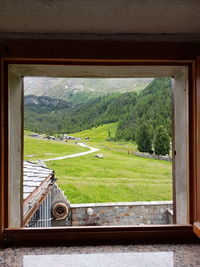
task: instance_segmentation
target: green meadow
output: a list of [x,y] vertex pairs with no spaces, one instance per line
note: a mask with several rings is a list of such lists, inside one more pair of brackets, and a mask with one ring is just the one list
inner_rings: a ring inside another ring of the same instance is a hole
[[49,140],[33,138],[28,136],[24,136],[24,159],[31,161],[34,161],[40,159],[45,159],[68,155],[83,152],[89,150],[88,148],[82,147],[78,145],[73,142],[73,143],[62,142]]
[[[100,149],[98,152],[79,157],[47,162],[48,167],[54,170],[58,185],[64,192],[70,203],[120,202],[135,201],[151,201],[172,200],[172,165],[170,162],[145,158],[135,156],[134,152],[138,150],[134,142],[121,142],[107,141],[109,132],[110,137],[114,136],[116,128],[116,123],[111,123],[102,126],[70,135],[81,137],[83,142],[89,145]],[[71,143],[67,144],[59,142],[49,141],[37,140],[29,137],[25,137],[25,158],[29,160],[36,159],[48,158],[45,153],[52,153],[51,157],[78,153],[87,149]],[[94,156],[99,153],[103,154],[103,158],[98,158]],[[26,157],[31,154],[35,156],[31,158]],[[85,141],[85,137],[89,137],[89,141]],[[43,141],[43,145],[40,144]]]

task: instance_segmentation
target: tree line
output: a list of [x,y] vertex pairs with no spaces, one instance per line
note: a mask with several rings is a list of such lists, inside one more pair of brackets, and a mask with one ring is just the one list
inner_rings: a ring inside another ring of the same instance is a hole
[[151,136],[147,123],[143,122],[138,128],[136,136],[136,141],[138,148],[139,151],[142,152],[146,152],[151,154],[154,153],[158,155],[169,155],[170,153],[170,138],[166,130],[163,126],[163,125],[158,126],[157,129],[154,139],[153,141],[151,137]]

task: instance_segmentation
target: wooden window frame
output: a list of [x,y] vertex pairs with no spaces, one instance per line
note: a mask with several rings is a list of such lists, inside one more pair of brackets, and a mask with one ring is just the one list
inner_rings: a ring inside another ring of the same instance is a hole
[[[1,125],[0,134],[1,141],[0,188],[0,243],[3,245],[15,245],[68,244],[111,243],[143,242],[174,242],[196,241],[198,240],[194,232],[197,233],[200,219],[200,205],[198,201],[200,197],[200,164],[197,164],[200,157],[200,143],[198,137],[200,134],[200,123],[197,118],[200,118],[200,82],[200,62],[198,58],[196,59],[199,50],[197,45],[176,43],[142,43],[124,42],[86,41],[18,40],[4,40],[1,44],[1,115],[0,120]],[[8,124],[8,65],[17,63],[42,64],[65,64],[67,63],[73,65],[83,64],[96,65],[106,65],[111,66],[116,65],[141,65],[152,66],[161,65],[165,66],[172,65],[187,65],[189,69],[189,157],[189,183],[190,197],[189,201],[190,209],[190,224],[186,225],[167,225],[145,226],[127,226],[89,227],[56,228],[40,229],[27,229],[23,228],[13,229],[8,228],[8,209],[9,205],[8,200],[9,155]]]

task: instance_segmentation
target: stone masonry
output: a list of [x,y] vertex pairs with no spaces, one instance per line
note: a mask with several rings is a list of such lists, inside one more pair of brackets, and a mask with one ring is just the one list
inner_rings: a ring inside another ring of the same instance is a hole
[[150,202],[129,202],[107,203],[75,204],[71,204],[71,212],[72,226],[95,226],[118,225],[127,225],[166,224],[173,224],[173,215],[172,208],[173,210],[173,205],[172,201],[152,201]]

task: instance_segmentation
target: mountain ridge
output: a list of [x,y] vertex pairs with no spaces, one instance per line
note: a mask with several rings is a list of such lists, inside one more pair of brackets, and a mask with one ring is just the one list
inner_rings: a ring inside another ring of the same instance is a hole
[[62,78],[40,77],[24,77],[24,91],[25,95],[47,96],[52,97],[70,102],[76,104],[83,103],[90,99],[94,98],[114,92],[118,92],[139,91],[143,90],[153,79],[151,78],[88,78]]

